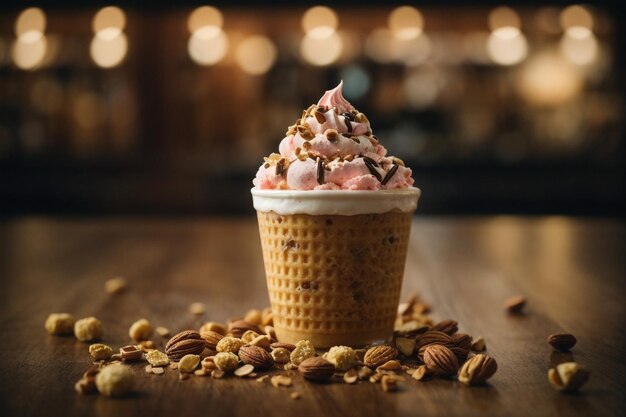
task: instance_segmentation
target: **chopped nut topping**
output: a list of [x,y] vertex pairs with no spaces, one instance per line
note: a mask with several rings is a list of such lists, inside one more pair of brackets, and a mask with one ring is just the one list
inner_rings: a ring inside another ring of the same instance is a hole
[[101,321],[94,317],[89,317],[82,319],[78,320],[74,325],[74,332],[75,336],[79,341],[84,342],[95,341],[101,339],[103,334],[102,325]]
[[131,324],[129,331],[129,335],[132,340],[138,342],[142,341],[147,340],[151,337],[152,333],[152,327],[150,323],[147,319],[143,318]]

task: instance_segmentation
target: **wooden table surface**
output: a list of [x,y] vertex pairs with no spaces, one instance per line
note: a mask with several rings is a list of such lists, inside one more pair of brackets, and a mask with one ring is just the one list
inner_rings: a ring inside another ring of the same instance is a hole
[[[626,386],[625,224],[608,220],[585,220],[556,217],[537,218],[493,217],[485,218],[417,218],[413,226],[403,292],[417,291],[432,306],[435,319],[458,319],[461,331],[485,336],[489,354],[496,358],[500,368],[487,386],[468,388],[450,380],[406,381],[398,393],[383,393],[379,384],[361,383],[355,386],[341,384],[315,385],[295,377],[293,389],[277,388],[251,380],[199,378],[179,382],[176,371],[168,369],[163,376],[147,375],[140,364],[133,366],[138,382],[136,394],[124,399],[76,395],[73,384],[90,364],[86,346],[70,337],[49,336],[42,326],[49,312],[70,312],[78,318],[93,315],[104,321],[106,343],[118,347],[128,343],[128,326],[141,316],[173,330],[196,328],[205,320],[222,320],[268,304],[259,239],[255,219],[63,219],[29,218],[0,221],[0,416],[135,416],[139,415],[284,416],[408,415],[467,416],[623,416]],[[566,395],[553,390],[546,379],[550,364],[564,359],[553,353],[545,341],[549,333],[571,331],[579,340],[571,355],[591,370],[591,379],[578,395]],[[525,294],[529,302],[524,316],[509,316],[502,309],[503,300],[515,294]],[[127,293],[112,297],[103,290],[104,281],[122,274],[130,283]],[[204,317],[191,317],[186,308],[196,300],[208,305]],[[288,397],[293,390],[303,395],[298,401]]]

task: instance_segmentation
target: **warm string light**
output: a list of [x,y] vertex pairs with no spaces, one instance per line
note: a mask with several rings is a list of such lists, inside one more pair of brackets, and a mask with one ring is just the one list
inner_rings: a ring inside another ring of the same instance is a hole
[[13,61],[18,68],[25,70],[33,70],[39,68],[43,62],[47,52],[48,42],[45,32],[46,24],[46,17],[44,12],[39,8],[31,7],[22,11],[16,19],[15,28],[16,39],[13,45],[11,53]]
[[274,43],[267,37],[259,35],[254,35],[245,39],[238,45],[235,56],[237,62],[243,71],[251,75],[261,75],[266,73],[273,65],[277,57],[277,49]]
[[506,7],[499,7],[491,11],[488,19],[489,25],[492,30],[487,39],[486,49],[489,57],[494,63],[505,66],[510,66],[518,64],[524,60],[528,54],[528,43],[525,36],[521,31],[521,21],[516,13],[513,9]]
[[191,34],[188,43],[188,52],[190,57],[197,65],[208,66],[216,64],[222,60],[228,51],[228,38],[222,29],[223,23],[223,17],[221,12],[217,8],[210,6],[202,6],[195,9],[189,16],[187,22],[187,26]]
[[94,33],[90,46],[90,53],[93,60],[99,67],[106,68],[112,68],[118,66],[123,61],[127,54],[128,48],[128,42],[124,30],[126,23],[126,17],[124,11],[114,5],[100,9],[95,15],[92,22],[92,26]]
[[560,51],[567,60],[576,65],[588,65],[595,61],[598,54],[598,43],[593,32],[594,19],[590,12],[582,6],[575,5],[565,8],[560,15],[560,23],[564,32],[560,42]]
[[302,25],[305,35],[302,39],[300,45],[300,53],[304,60],[310,64],[318,66],[326,66],[334,63],[340,58],[343,48],[343,42],[341,36],[337,33],[338,21],[337,15],[333,10],[328,7],[322,6],[316,6],[307,10],[303,16],[302,21]]

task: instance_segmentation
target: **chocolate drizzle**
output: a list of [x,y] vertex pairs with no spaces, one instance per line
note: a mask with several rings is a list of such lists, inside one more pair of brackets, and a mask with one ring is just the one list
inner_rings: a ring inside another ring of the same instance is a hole
[[319,157],[317,159],[317,183],[321,185],[325,183],[325,168],[323,160]]
[[375,176],[378,180],[380,182],[382,181],[382,177],[380,173],[376,170],[375,166],[377,166],[376,162],[372,159],[368,157],[364,156],[363,155],[363,159],[366,166],[369,170],[371,174]]
[[345,119],[344,117],[344,121],[347,127],[349,133],[351,133],[353,129],[352,130],[352,126],[350,120],[346,117]]
[[394,176],[397,171],[399,167],[399,165],[395,164],[393,164],[391,168],[386,174],[384,178],[381,182],[382,185],[386,185],[389,180]]

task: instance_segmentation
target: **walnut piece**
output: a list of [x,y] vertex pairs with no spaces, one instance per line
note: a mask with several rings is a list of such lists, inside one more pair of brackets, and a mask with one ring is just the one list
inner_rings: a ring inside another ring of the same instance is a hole
[[135,379],[133,374],[130,369],[125,366],[116,364],[104,368],[96,375],[96,386],[99,392],[104,395],[114,397],[122,396],[132,391],[135,384]]
[[315,349],[312,343],[308,340],[301,340],[296,343],[296,348],[291,352],[290,357],[291,361],[294,365],[298,365],[307,359],[315,356]]
[[48,317],[45,323],[45,328],[48,333],[54,335],[65,335],[72,334],[75,321],[74,317],[70,314],[66,313],[51,313]]
[[336,370],[341,371],[346,371],[352,368],[356,365],[358,359],[356,353],[352,348],[345,346],[333,346],[324,356],[324,358],[335,366]]
[[131,325],[129,329],[129,335],[132,340],[137,342],[147,340],[151,337],[153,331],[152,327],[150,323],[147,319],[143,318],[138,320]]
[[219,352],[213,359],[214,364],[222,371],[232,371],[236,369],[238,365],[239,358],[234,353],[230,352]]
[[219,352],[226,352],[237,353],[241,347],[247,343],[241,339],[233,337],[223,337],[217,344],[215,349]]
[[106,345],[102,344],[93,344],[89,346],[89,352],[92,357],[94,361],[107,360],[112,356],[113,352],[112,348]]
[[164,353],[160,351],[156,350],[151,350],[145,354],[146,360],[154,367],[158,367],[165,366],[169,364],[169,360],[168,356]]
[[78,340],[82,342],[95,341],[101,339],[103,334],[102,324],[101,321],[94,317],[89,317],[78,320],[74,325],[74,332],[75,336]]
[[280,364],[284,364],[289,362],[290,360],[290,351],[284,348],[276,348],[272,350],[271,355],[275,362]]

